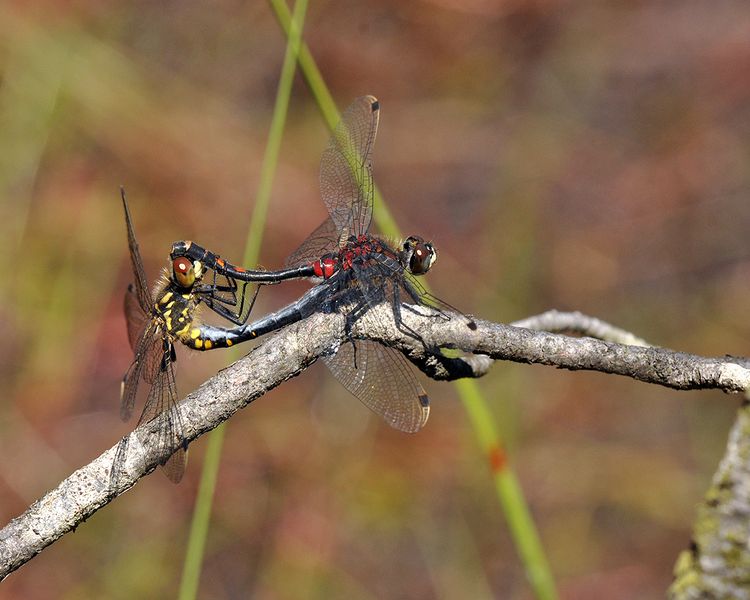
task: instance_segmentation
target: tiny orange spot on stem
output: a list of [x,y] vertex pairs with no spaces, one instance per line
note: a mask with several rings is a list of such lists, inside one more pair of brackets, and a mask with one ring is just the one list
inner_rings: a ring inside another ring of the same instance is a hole
[[488,452],[490,466],[493,473],[499,473],[505,469],[507,462],[507,456],[505,452],[501,447],[493,446]]

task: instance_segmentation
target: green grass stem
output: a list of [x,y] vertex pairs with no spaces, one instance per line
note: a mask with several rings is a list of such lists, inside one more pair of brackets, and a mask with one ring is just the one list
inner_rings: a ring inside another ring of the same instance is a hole
[[[242,264],[253,265],[257,263],[265,226],[273,181],[277,166],[279,153],[286,120],[294,75],[308,0],[297,0],[290,22],[286,51],[280,77],[268,140],[261,169],[259,186],[249,228]],[[189,536],[179,594],[179,600],[193,600],[197,594],[212,506],[226,428],[224,424],[211,432],[204,460],[201,478]]]

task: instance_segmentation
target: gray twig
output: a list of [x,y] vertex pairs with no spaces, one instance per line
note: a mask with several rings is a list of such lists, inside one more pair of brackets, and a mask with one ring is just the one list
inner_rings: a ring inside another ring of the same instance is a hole
[[513,326],[554,333],[574,333],[603,340],[627,345],[644,346],[650,346],[645,340],[627,331],[612,325],[597,318],[586,315],[577,311],[571,312],[562,312],[553,309],[541,314],[511,323]]

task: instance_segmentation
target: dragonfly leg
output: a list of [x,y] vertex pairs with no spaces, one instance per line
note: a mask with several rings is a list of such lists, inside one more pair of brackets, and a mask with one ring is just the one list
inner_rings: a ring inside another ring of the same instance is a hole
[[393,304],[394,318],[396,323],[396,327],[403,333],[411,337],[420,342],[427,348],[423,338],[418,332],[404,323],[402,318],[401,311],[402,306],[401,301],[400,286],[394,286],[393,291]]
[[[212,310],[220,316],[228,320],[236,325],[242,325],[246,323],[251,313],[260,288],[261,287],[257,286],[251,300],[248,302],[246,296],[246,288],[249,282],[243,282],[241,290],[233,280],[229,279],[233,282],[233,286],[212,286],[214,285],[202,286],[195,290],[198,294],[200,299]],[[224,298],[215,295],[216,292],[227,292],[231,293],[231,297]],[[236,311],[228,308],[228,306],[239,306]],[[237,290],[240,290],[240,299],[238,304],[237,295]]]
[[403,287],[407,294],[413,305],[425,306],[433,310],[426,314],[420,311],[417,311],[414,307],[407,304],[403,305],[405,309],[416,314],[430,318],[441,318],[445,320],[450,320],[450,317],[439,308],[425,301],[425,299],[435,298],[423,290],[415,287],[414,283],[405,278],[403,282]]

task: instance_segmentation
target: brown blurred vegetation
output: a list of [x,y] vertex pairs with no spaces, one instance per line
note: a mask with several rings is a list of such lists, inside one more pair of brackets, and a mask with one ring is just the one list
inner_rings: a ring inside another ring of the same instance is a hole
[[[567,2],[563,0],[441,0],[369,2],[312,1],[304,34],[340,106],[367,92],[382,102],[381,130],[375,151],[375,176],[403,230],[432,238],[441,253],[429,283],[447,301],[484,318],[506,322],[550,308],[577,309],[625,327],[659,345],[709,355],[747,353],[750,274],[750,5],[746,2]],[[5,522],[73,470],[109,447],[132,426],[118,420],[119,379],[131,360],[120,303],[130,275],[117,186],[126,185],[149,276],[155,278],[172,241],[190,237],[231,259],[242,253],[284,49],[284,38],[265,2],[211,2],[5,2],[0,5],[0,225],[7,272],[0,285],[0,456],[0,505]],[[529,598],[529,593],[486,469],[451,385],[426,381],[434,406],[430,423],[418,436],[401,435],[375,420],[318,365],[236,415],[229,427],[201,583],[200,598]],[[695,506],[720,457],[737,400],[718,393],[679,393],[613,377],[499,363],[480,383],[504,432],[564,598],[662,598],[677,552],[687,545]],[[187,477],[179,487],[154,474],[0,585],[2,598],[164,598],[176,592],[205,440],[193,444]],[[307,90],[297,79],[262,251],[263,266],[276,268],[325,214],[317,187],[317,163],[328,135]],[[183,396],[232,358],[222,351],[192,356],[181,352],[177,381]],[[256,314],[282,305],[305,289],[299,282],[263,291]]]

